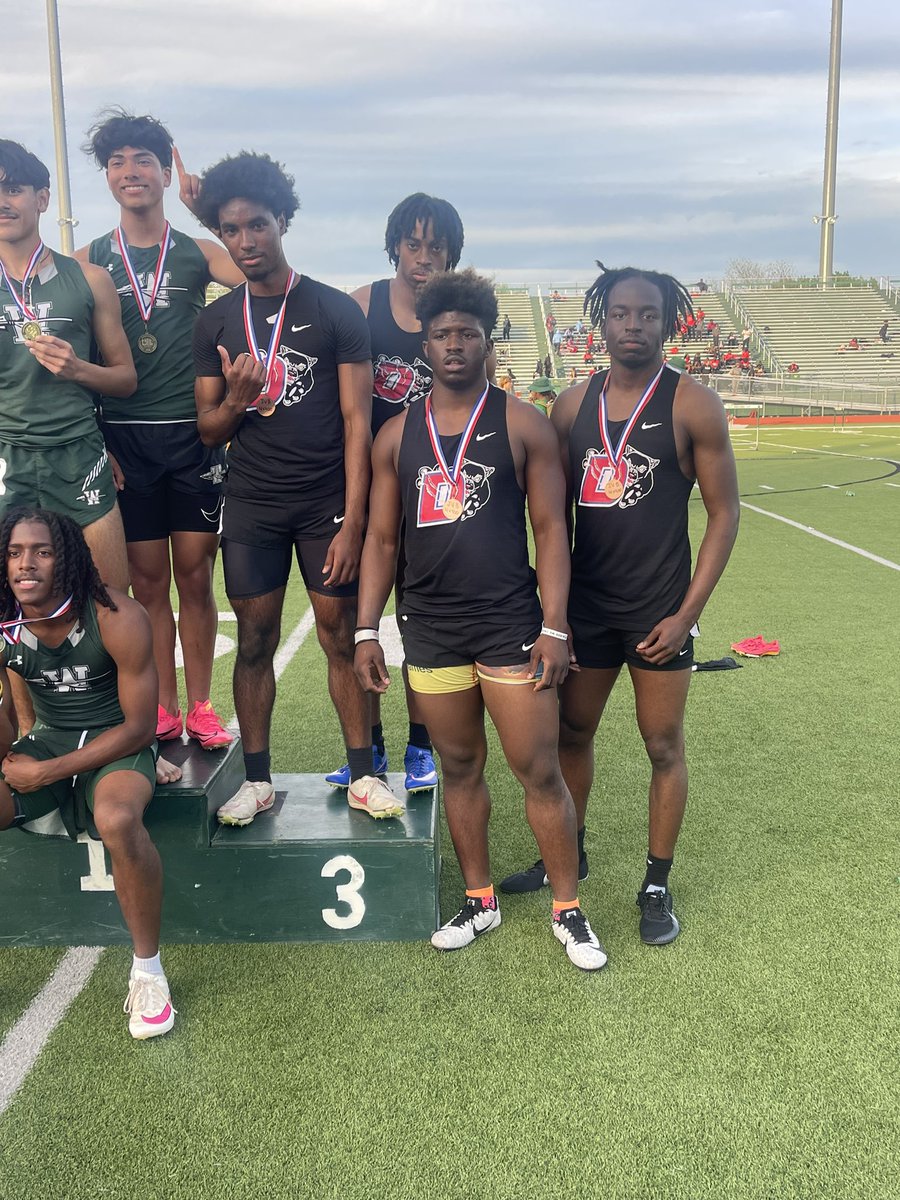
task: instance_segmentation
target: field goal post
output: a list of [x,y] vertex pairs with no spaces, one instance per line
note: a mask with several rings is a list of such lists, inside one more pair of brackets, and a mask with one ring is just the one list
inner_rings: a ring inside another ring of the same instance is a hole
[[738,416],[756,416],[752,427],[755,432],[755,440],[750,448],[758,451],[759,443],[760,419],[764,404],[755,402],[724,403],[730,429],[734,429],[735,421]]

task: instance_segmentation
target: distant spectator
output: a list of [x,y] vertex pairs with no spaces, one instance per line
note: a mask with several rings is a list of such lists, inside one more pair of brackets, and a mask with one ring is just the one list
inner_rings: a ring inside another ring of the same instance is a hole
[[749,349],[751,337],[753,332],[751,326],[745,326],[741,333],[742,349],[747,350]]
[[889,321],[885,320],[878,331],[878,337],[882,344],[886,344],[890,340],[888,334]]
[[709,286],[706,281],[701,278],[696,285],[696,289],[699,293],[704,294],[709,290]]
[[595,360],[594,355],[592,350],[588,348],[584,351],[583,360],[585,364],[593,364]]
[[511,321],[509,315],[505,313],[502,328],[502,340],[509,342],[511,331]]
[[540,377],[543,373],[543,360],[539,357],[537,360],[536,365],[534,371],[534,377]]
[[594,331],[595,330],[591,329],[588,334],[586,342],[586,349],[594,349],[595,339]]
[[558,354],[560,352],[562,341],[562,335],[559,330],[555,330],[552,335],[551,339],[553,351]]
[[848,349],[853,350],[859,350],[860,346],[859,339],[853,336],[848,343]]
[[[580,318],[576,321],[575,330],[577,336],[582,336],[585,331],[585,326],[583,320]],[[886,324],[885,327],[886,330]]]
[[551,296],[551,300],[558,301],[562,300],[562,296],[557,289],[553,289]]
[[514,378],[511,373],[500,376],[498,380],[498,386],[511,395],[517,396],[514,383]]
[[528,400],[545,415],[549,415],[556,396],[549,378],[541,376],[534,379],[531,384]]
[[545,357],[543,367],[543,374],[548,377],[551,377],[554,373],[554,369],[551,357],[548,353]]
[[771,333],[771,329],[769,325],[767,323],[765,326],[764,324],[762,331],[765,335]]
[[556,318],[552,312],[547,314],[545,323],[548,332],[552,335],[556,328],[557,324]]
[[787,369],[789,373],[794,374],[798,373],[800,369],[796,362],[791,362]]

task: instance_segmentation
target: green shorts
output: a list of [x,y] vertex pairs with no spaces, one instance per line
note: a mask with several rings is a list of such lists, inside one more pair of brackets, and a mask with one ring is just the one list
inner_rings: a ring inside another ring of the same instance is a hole
[[39,451],[0,442],[0,515],[13,507],[21,505],[40,507],[67,515],[83,527],[93,523],[111,511],[117,501],[111,468],[101,434],[98,430],[84,439]]
[[[56,782],[38,791],[27,793],[13,792],[16,808],[15,825],[21,825],[35,820],[55,810],[59,811],[67,831],[75,839],[81,831],[87,830],[93,838],[98,836],[92,819],[95,785],[105,776],[118,771],[135,771],[149,781],[151,798],[156,785],[156,743],[152,747],[92,770]],[[36,726],[32,733],[14,743],[10,750],[43,761],[67,754],[85,745],[111,727],[100,727],[87,730],[62,730]]]

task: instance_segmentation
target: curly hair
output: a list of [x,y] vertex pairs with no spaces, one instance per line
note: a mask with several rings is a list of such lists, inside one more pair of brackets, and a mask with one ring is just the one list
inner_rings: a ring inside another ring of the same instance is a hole
[[50,177],[48,169],[43,162],[19,143],[6,139],[0,139],[0,170],[3,182],[20,186],[32,187],[36,191],[50,188]]
[[385,249],[392,264],[395,268],[400,264],[397,248],[400,241],[413,235],[417,223],[421,222],[422,229],[427,230],[430,224],[432,237],[446,239],[448,254],[448,269],[453,271],[460,259],[464,242],[464,227],[457,211],[448,201],[421,193],[415,193],[401,201],[394,209],[388,218],[385,235]]
[[244,198],[263,205],[277,217],[283,216],[287,227],[300,205],[294,189],[294,178],[286,173],[282,165],[264,154],[242,151],[237,156],[227,157],[206,170],[201,177],[201,188],[197,214],[202,223],[209,229],[218,232],[220,209],[235,198]]
[[99,576],[80,526],[67,516],[43,509],[20,506],[7,511],[0,525],[0,561],[3,565],[0,575],[0,620],[10,620],[16,615],[18,604],[9,584],[7,558],[12,531],[17,524],[23,521],[36,521],[47,526],[55,556],[53,583],[54,594],[61,597],[72,596],[72,608],[80,617],[85,612],[89,598],[109,609],[117,611],[116,606]]
[[112,107],[100,113],[95,123],[87,132],[87,139],[82,145],[83,152],[92,157],[100,169],[107,169],[109,160],[116,152],[127,146],[149,151],[155,155],[163,168],[170,168],[173,160],[172,149],[174,140],[167,128],[155,118],[149,115],[136,116],[119,107]]
[[474,316],[483,327],[486,338],[490,339],[498,318],[498,305],[492,281],[468,268],[459,272],[448,272],[435,275],[425,284],[418,296],[416,304],[416,314],[426,335],[431,321],[440,314],[447,312],[461,312]]
[[630,267],[610,269],[597,259],[596,265],[601,269],[601,273],[586,293],[583,308],[594,326],[602,325],[607,316],[611,291],[618,283],[634,278],[645,280],[658,288],[662,298],[662,340],[669,340],[674,334],[678,326],[678,320],[693,314],[693,305],[687,289],[671,275]]

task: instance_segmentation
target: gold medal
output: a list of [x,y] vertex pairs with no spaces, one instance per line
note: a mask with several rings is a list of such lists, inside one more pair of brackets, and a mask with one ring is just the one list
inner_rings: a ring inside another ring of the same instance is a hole
[[145,331],[138,339],[137,344],[140,351],[145,354],[151,354],[155,352],[158,346],[157,337],[148,331]]
[[265,417],[271,416],[275,411],[276,405],[276,401],[270,397],[266,396],[261,398],[257,401],[256,410],[259,415]]
[[42,335],[42,329],[39,321],[35,320],[27,320],[22,326],[22,336],[25,341],[32,342]]
[[452,497],[443,504],[442,513],[448,520],[453,521],[457,520],[461,515],[463,511],[463,506],[462,502]]
[[613,500],[618,500],[622,495],[624,491],[624,486],[619,479],[614,476],[607,481],[604,487],[604,491],[607,497]]

